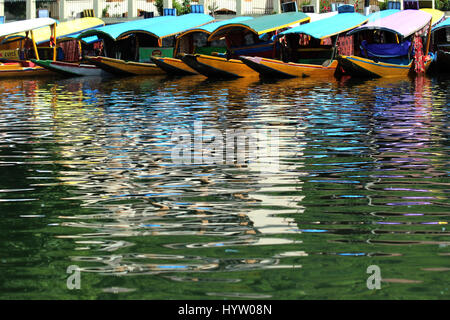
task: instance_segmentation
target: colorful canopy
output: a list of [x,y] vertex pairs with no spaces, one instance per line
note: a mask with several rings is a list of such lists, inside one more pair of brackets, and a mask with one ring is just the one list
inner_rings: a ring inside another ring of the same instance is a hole
[[24,32],[40,28],[49,26],[57,23],[57,21],[53,19],[49,18],[35,18],[37,19],[32,19],[20,21],[11,22],[3,24],[0,24],[0,37],[2,37],[17,33]]
[[374,21],[368,23],[349,32],[348,34],[352,34],[358,32],[366,30],[382,30],[394,33],[402,37],[407,37],[420,30],[430,23],[432,17],[429,13],[419,10],[403,10]]
[[306,34],[317,39],[322,39],[330,37],[334,35],[342,33],[357,27],[368,21],[368,18],[358,13],[341,13],[334,16],[328,18],[305,24],[299,26],[285,31],[279,35],[293,34],[291,33],[302,34]]
[[319,13],[306,13],[306,15],[310,17],[310,23],[313,22],[327,18],[338,14],[338,11],[331,11],[333,12]]
[[437,25],[432,29],[432,32],[434,32],[444,28],[450,28],[450,19],[447,19],[443,21]]
[[[120,34],[118,38],[122,37],[128,34],[139,32],[148,34],[161,39],[167,37],[178,34],[188,29],[204,25],[214,20],[214,18],[208,15],[201,13],[189,13],[191,14],[180,15],[182,16],[173,17],[174,20],[166,23],[160,24],[153,24],[148,27],[133,28],[126,31]],[[144,20],[150,20],[149,18]]]
[[386,17],[395,13],[400,12],[400,10],[396,9],[387,9],[389,10],[384,10],[375,12],[369,15],[368,14],[369,22],[371,22]]
[[147,19],[143,19],[114,24],[104,26],[99,28],[88,30],[79,34],[76,38],[80,39],[92,36],[105,36],[110,38],[113,40],[117,40],[120,35],[130,30],[149,28],[153,25],[160,25],[168,21],[175,19],[177,17],[171,16],[162,16],[160,17],[151,18]]
[[434,26],[440,22],[445,18],[445,13],[442,11],[436,9],[426,8],[422,8],[424,9],[419,9],[425,12],[430,13],[432,16],[432,26]]
[[[104,26],[105,23],[99,18],[91,17],[84,18],[71,20],[64,22],[59,23],[56,27],[56,39],[61,40],[65,38],[70,38],[79,33],[93,28]],[[44,43],[49,41],[51,36],[51,32],[50,28],[41,28],[34,31],[34,36],[36,44]],[[11,41],[16,39],[14,38],[21,38],[25,37],[25,33],[23,32],[12,35],[3,41]]]
[[294,24],[309,21],[310,19],[305,13],[301,12],[287,12],[279,14],[268,15],[237,23],[228,24],[219,28],[212,33],[211,34],[208,39],[210,41],[221,37],[232,30],[237,29],[244,29],[249,30],[255,34],[260,35],[272,31],[287,27]]
[[216,22],[206,24],[206,25],[199,27],[194,28],[187,30],[180,34],[179,35],[178,37],[181,37],[187,34],[195,32],[201,32],[205,33],[210,34],[219,28],[226,25],[231,24],[242,22],[247,20],[254,19],[251,17],[240,16],[234,18]]
[[132,21],[110,25],[86,31],[78,35],[77,38],[81,39],[93,36],[106,36],[114,40],[116,40],[129,34],[136,33],[145,33],[158,38],[162,38],[177,34],[187,29],[203,25],[214,20],[211,16],[204,14],[194,13],[178,16],[162,16],[153,18],[136,20]]

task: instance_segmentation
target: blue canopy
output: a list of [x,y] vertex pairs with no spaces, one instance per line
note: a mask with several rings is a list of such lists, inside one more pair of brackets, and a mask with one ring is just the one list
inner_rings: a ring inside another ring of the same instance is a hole
[[376,21],[377,20],[388,16],[395,13],[399,12],[401,10],[395,9],[387,9],[389,10],[384,10],[372,13],[373,14],[368,15],[369,21],[370,22]]
[[185,31],[181,34],[178,36],[181,37],[187,34],[195,32],[203,32],[209,34],[210,34],[220,27],[224,26],[228,24],[238,23],[247,20],[253,19],[253,17],[252,17],[241,16],[237,17],[221,21],[213,22],[214,23],[209,23],[203,26],[190,29]]
[[434,32],[444,28],[450,28],[450,20],[448,17],[447,19],[443,21],[437,25],[432,29],[432,32]]
[[300,25],[280,33],[280,35],[284,35],[293,33],[302,34],[306,34],[317,39],[321,39],[330,37],[334,35],[342,33],[357,27],[363,24],[368,21],[368,18],[358,13],[341,13],[331,17],[309,23]]
[[99,40],[97,36],[95,34],[94,36],[90,36],[85,38],[82,38],[81,41],[82,41],[89,44],[92,43],[93,43]]
[[84,32],[81,32],[74,34],[66,38],[71,38],[80,40],[86,43],[92,43],[97,41],[100,39],[97,36],[97,35],[81,37],[78,37]]
[[[132,33],[146,33],[153,36],[161,39],[162,38],[167,37],[178,34],[188,29],[204,25],[214,20],[214,18],[209,15],[204,14],[200,13],[191,13],[184,15],[173,17],[170,21],[163,23],[154,23],[150,25],[146,26],[138,26],[134,28],[129,29],[121,33],[118,37],[119,38]],[[156,18],[146,19],[144,20],[151,20]]]
[[120,39],[120,38],[132,33],[146,33],[158,38],[162,38],[177,34],[187,29],[203,25],[214,20],[211,16],[204,14],[194,13],[178,16],[162,16],[153,18],[136,20],[122,23],[114,24],[86,31],[79,34],[77,38],[80,39],[92,36],[106,36],[114,40]]
[[137,29],[149,28],[154,25],[165,23],[176,18],[175,16],[164,16],[147,19],[143,19],[114,24],[108,25],[94,29],[88,30],[80,33],[77,37],[79,39],[85,38],[91,36],[101,36],[101,35],[109,37],[113,40],[117,40],[121,34],[130,30]]

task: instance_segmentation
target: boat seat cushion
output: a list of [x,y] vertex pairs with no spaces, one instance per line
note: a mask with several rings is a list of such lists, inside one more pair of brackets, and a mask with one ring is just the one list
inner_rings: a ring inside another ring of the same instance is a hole
[[394,57],[407,56],[409,53],[411,42],[409,41],[405,41],[399,44],[388,43],[380,44],[368,44],[365,39],[361,44],[361,49],[367,57],[383,57],[387,58]]

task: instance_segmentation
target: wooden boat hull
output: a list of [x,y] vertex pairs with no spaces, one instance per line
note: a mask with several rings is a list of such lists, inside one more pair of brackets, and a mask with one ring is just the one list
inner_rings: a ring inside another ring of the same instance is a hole
[[282,61],[278,60],[256,57],[241,56],[240,59],[248,66],[259,73],[260,75],[268,77],[286,78],[305,77],[331,77],[335,74],[338,61],[334,60],[327,66],[294,63],[290,62],[286,63]]
[[138,75],[162,75],[166,73],[163,70],[154,64],[152,63],[142,63],[138,62],[128,61],[106,57],[99,56],[95,57],[87,56],[86,59],[93,64],[107,72],[117,75],[125,76]]
[[180,59],[164,57],[152,57],[152,61],[159,67],[167,73],[167,74],[180,76],[189,75],[198,75],[198,72],[193,69]]
[[231,59],[227,60],[226,58],[197,54],[189,54],[184,56],[183,56],[182,60],[190,67],[195,70],[199,73],[211,78],[234,78],[258,76],[260,74],[249,67],[240,60],[235,59]]
[[40,66],[35,66],[25,67],[19,62],[15,63],[0,63],[0,78],[15,78],[32,77],[49,76],[56,75],[51,71],[46,69]]
[[[382,62],[375,62],[372,60],[360,57],[352,56],[338,56],[339,66],[342,68],[346,74],[356,77],[367,77],[371,78],[392,77],[407,77],[412,74],[414,74],[414,69],[413,71],[414,64],[412,60],[408,65],[391,64]],[[425,71],[427,71],[432,61],[433,60],[429,59],[424,63]]]
[[413,64],[411,63],[407,65],[402,65],[392,64],[380,62],[375,62],[372,60],[360,57],[354,56],[340,56],[338,58],[339,64],[344,70],[346,74],[356,77],[368,77],[372,78],[389,77],[407,77],[411,70]]
[[109,74],[109,73],[93,65],[78,63],[71,63],[58,61],[46,60],[32,60],[33,62],[42,67],[55,72],[56,73],[66,76],[105,76]]
[[438,72],[450,72],[450,52],[447,52],[442,50],[438,50],[436,53],[436,57],[435,68]]

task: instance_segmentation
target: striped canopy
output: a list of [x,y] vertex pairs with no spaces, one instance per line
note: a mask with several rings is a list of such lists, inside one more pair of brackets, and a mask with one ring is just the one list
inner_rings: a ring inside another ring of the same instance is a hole
[[254,33],[258,35],[284,28],[297,23],[306,22],[310,21],[310,17],[308,17],[305,13],[301,12],[288,12],[279,14],[268,15],[237,23],[228,24],[219,28],[210,34],[208,41],[214,40],[223,36],[232,30],[240,29],[243,30],[249,30]]
[[350,30],[359,26],[368,21],[368,18],[358,13],[341,13],[325,19],[324,19],[301,25],[297,27],[284,31],[279,35],[293,34],[291,33],[302,34],[306,34],[317,39],[322,39],[330,37],[334,35],[342,33]]
[[428,24],[429,24],[432,18],[432,15],[426,12],[419,10],[403,10],[374,21],[368,23],[349,32],[351,34],[362,31],[367,30],[381,30],[391,32],[405,38],[424,28]]

